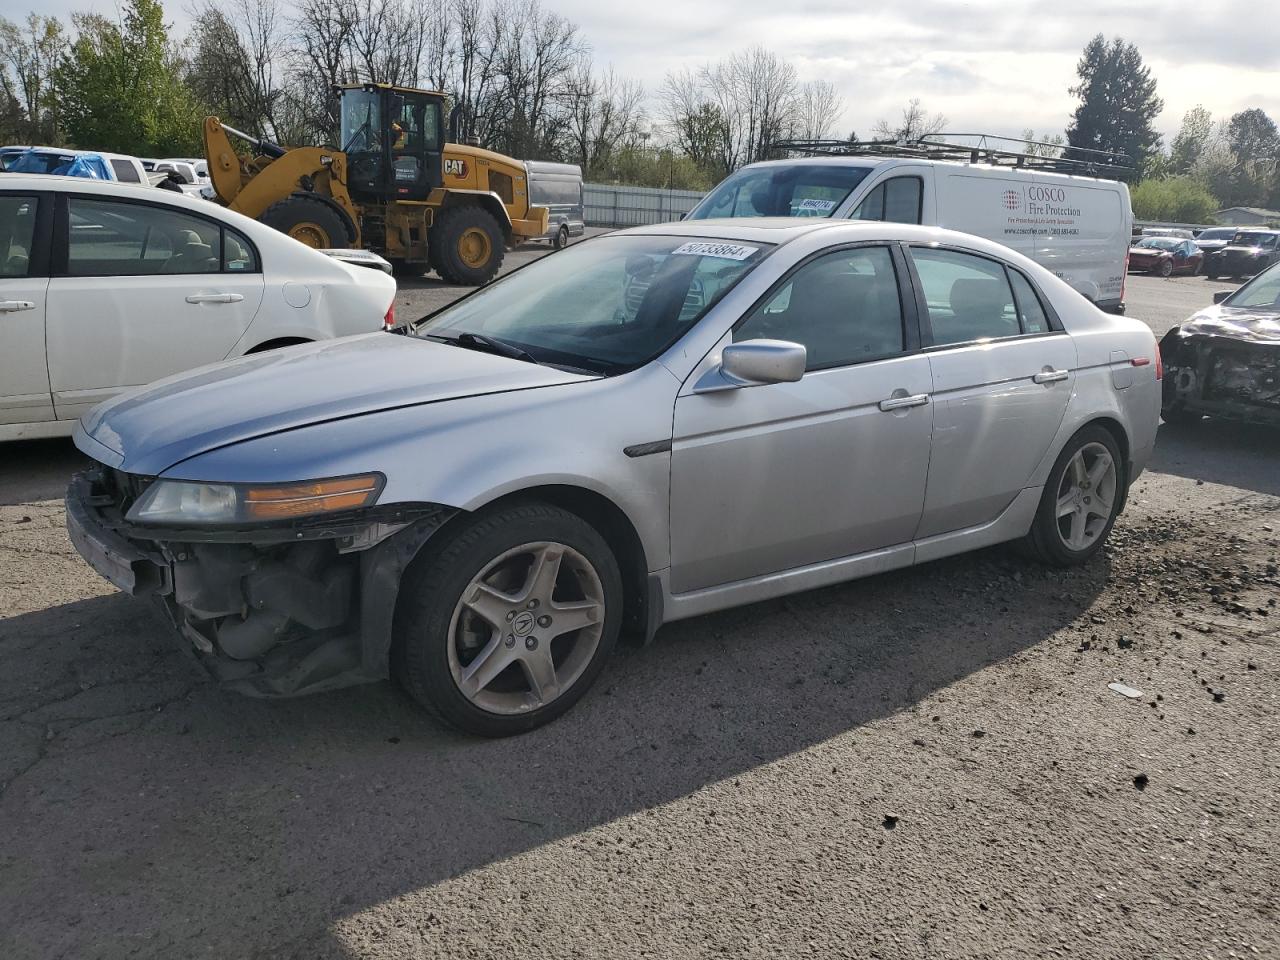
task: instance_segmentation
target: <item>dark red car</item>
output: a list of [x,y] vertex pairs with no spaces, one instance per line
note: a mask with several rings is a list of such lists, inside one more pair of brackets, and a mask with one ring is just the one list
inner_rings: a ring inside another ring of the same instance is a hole
[[1132,272],[1152,273],[1165,277],[1180,274],[1194,275],[1200,272],[1204,261],[1204,255],[1193,240],[1170,237],[1144,237],[1130,248],[1128,270]]

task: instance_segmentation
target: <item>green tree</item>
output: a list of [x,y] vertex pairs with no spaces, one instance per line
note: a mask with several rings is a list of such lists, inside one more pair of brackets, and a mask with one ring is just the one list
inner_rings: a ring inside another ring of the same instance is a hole
[[1140,177],[1159,150],[1161,138],[1152,124],[1163,108],[1163,102],[1156,94],[1156,83],[1135,46],[1118,37],[1108,43],[1102,34],[1097,34],[1087,45],[1077,67],[1079,83],[1069,91],[1080,99],[1067,132],[1067,142],[1071,147],[1107,150],[1126,155],[1134,162]]
[[[12,133],[6,136],[21,143],[37,145],[59,145],[61,141],[57,92],[54,82],[54,71],[66,48],[66,40],[61,22],[55,18],[31,13],[20,26],[0,17],[0,71],[7,96],[16,103],[21,114]],[[5,116],[12,116],[13,104],[8,104]]]
[[1209,111],[1202,106],[1198,105],[1185,113],[1178,133],[1171,142],[1170,168],[1174,174],[1189,174],[1196,163],[1213,142],[1214,134],[1212,117]]
[[1215,197],[1206,190],[1203,184],[1191,176],[1176,176],[1164,178],[1144,180],[1133,189],[1131,196],[1135,217],[1140,220],[1201,224],[1211,222],[1213,216],[1220,206]]
[[199,141],[199,107],[182,78],[182,63],[169,38],[159,0],[126,0],[122,24],[117,24],[97,14],[73,15],[77,37],[54,75],[62,98],[63,121],[69,138],[79,147],[139,155],[170,155],[193,152]]

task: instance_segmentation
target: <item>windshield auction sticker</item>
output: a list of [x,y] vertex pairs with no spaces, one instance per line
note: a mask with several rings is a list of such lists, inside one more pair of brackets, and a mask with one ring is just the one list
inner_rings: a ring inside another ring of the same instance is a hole
[[739,261],[747,259],[758,251],[759,247],[727,243],[705,242],[688,242],[672,251],[672,255],[681,255],[702,256]]
[[800,201],[797,209],[804,210],[810,210],[822,212],[828,212],[834,209],[837,205],[835,201],[826,199],[814,198],[807,198]]

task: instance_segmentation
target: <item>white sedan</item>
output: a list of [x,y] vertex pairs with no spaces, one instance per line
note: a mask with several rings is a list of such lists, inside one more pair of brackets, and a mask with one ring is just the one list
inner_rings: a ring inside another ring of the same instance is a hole
[[266,226],[202,200],[164,191],[107,182],[7,173],[0,178],[0,440],[70,435],[78,419],[95,405],[130,387],[145,384],[201,365],[277,347],[378,330],[392,323],[395,282],[384,273],[338,261],[312,250]]

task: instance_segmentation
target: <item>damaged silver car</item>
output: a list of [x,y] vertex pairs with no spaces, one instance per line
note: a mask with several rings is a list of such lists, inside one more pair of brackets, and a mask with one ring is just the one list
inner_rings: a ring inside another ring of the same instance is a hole
[[1236,291],[1215,293],[1213,306],[1195,314],[1186,322],[1169,330],[1160,343],[1166,370],[1163,386],[1162,417],[1172,424],[1197,422],[1205,415],[1240,421],[1280,424],[1280,263],[1255,277]]
[[919,225],[787,219],[664,224],[594,238],[512,273],[417,324],[413,337],[382,334],[274,351],[156,383],[98,408],[77,429],[75,443],[97,463],[67,493],[68,530],[81,555],[122,590],[159,599],[181,635],[223,681],[253,695],[292,695],[393,676],[422,704],[461,729],[492,737],[526,731],[564,712],[591,686],[620,634],[646,642],[661,624],[1019,538],[1049,564],[1082,564],[1102,546],[1153,446],[1161,393],[1155,338],[1143,323],[1106,315],[1033,261],[987,240]]

